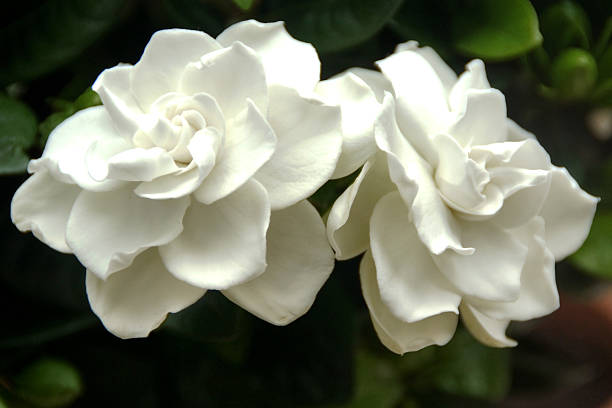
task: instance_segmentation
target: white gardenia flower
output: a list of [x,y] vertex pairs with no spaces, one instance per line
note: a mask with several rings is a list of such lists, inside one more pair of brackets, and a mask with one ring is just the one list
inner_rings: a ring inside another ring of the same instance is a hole
[[171,312],[177,312],[199,299],[209,289],[219,290],[232,301],[261,318],[277,325],[287,324],[307,312],[333,267],[333,257],[319,213],[305,200],[333,174],[342,144],[340,109],[313,97],[320,73],[320,62],[312,45],[292,39],[281,22],[268,24],[246,21],[231,26],[215,39],[200,31],[174,29],[155,32],[136,65],[122,64],[101,73],[93,86],[104,105],[86,109],[69,118],[53,131],[41,158],[30,162],[28,169],[32,176],[17,190],[12,203],[12,220],[21,231],[32,231],[37,238],[60,252],[73,253],[87,269],[86,285],[90,305],[110,332],[123,338],[147,336]]
[[551,313],[559,304],[553,264],[576,250],[588,234],[598,200],[583,191],[565,169],[552,165],[548,155],[534,137],[506,117],[506,106],[503,93],[489,86],[481,60],[472,61],[459,79],[431,48],[418,48],[415,42],[399,45],[394,54],[377,64],[391,83],[394,95],[386,92],[374,128],[376,151],[369,157],[355,181],[334,204],[328,219],[328,235],[338,259],[347,259],[366,251],[360,266],[362,289],[375,328],[381,341],[395,353],[414,351],[432,344],[444,345],[453,337],[459,312],[468,328],[482,343],[499,347],[515,345],[504,333],[510,321],[531,319]]

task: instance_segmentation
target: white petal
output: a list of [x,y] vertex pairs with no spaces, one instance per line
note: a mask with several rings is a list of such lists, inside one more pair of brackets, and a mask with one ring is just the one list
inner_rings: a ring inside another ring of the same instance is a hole
[[246,107],[248,99],[252,100],[260,111],[265,115],[267,111],[268,100],[266,78],[262,63],[254,51],[239,41],[228,47],[206,54],[198,61],[187,66],[180,80],[179,91],[189,95],[200,93],[205,93],[211,95],[219,105],[226,119],[230,120],[241,113]]
[[232,193],[246,182],[272,157],[277,145],[277,137],[274,130],[258,110],[254,103],[248,99],[248,109],[243,111],[239,116],[227,122],[226,135],[217,160],[210,173],[195,192],[196,199],[206,204],[210,204]]
[[369,220],[375,205],[382,196],[396,188],[389,178],[388,169],[384,153],[378,153],[365,163],[360,173],[351,186],[346,189],[333,205],[327,220],[327,234],[330,242],[335,251],[337,259],[342,260],[349,259],[365,251],[369,246]]
[[167,245],[160,247],[160,253],[167,268],[175,277],[195,286],[207,289],[226,289],[245,282],[260,275],[266,269],[266,233],[269,223],[270,209],[265,189],[255,181],[251,180],[228,197],[209,205],[194,202],[185,215],[183,222],[185,228],[182,234]]
[[267,189],[273,209],[282,209],[294,204],[310,196],[330,178],[335,168],[340,153],[342,141],[340,108],[324,105],[319,100],[303,98],[296,91],[285,87],[275,86],[270,88],[270,100],[269,121],[278,139],[276,150],[270,159],[254,176]]
[[395,316],[405,322],[416,322],[446,312],[458,313],[458,306],[461,300],[456,290],[438,270],[431,257],[428,249],[422,244],[413,225],[409,219],[409,211],[398,192],[393,192],[388,194],[379,201],[375,208],[370,221],[371,253],[376,266],[378,286],[382,300]]
[[553,256],[546,246],[544,239],[544,220],[540,217],[536,217],[527,224],[513,231],[518,238],[528,246],[528,252],[521,276],[521,286],[519,298],[513,302],[495,302],[470,300],[471,304],[478,308],[480,312],[492,318],[500,320],[527,320],[547,315],[551,313],[559,307],[559,299],[555,279],[555,261]]
[[385,76],[390,80],[400,105],[412,114],[426,134],[431,135],[441,130],[448,119],[449,114],[446,97],[446,92],[439,77],[434,69],[424,57],[415,52],[407,51],[394,54],[376,63],[380,68]]
[[186,167],[175,173],[162,176],[151,181],[142,183],[133,191],[138,195],[145,198],[160,200],[179,198],[190,194],[200,187],[203,181],[210,173],[216,162],[216,153],[222,136],[216,128],[209,127],[195,133],[187,147],[193,161]]
[[102,321],[105,327],[113,334],[123,339],[132,338],[147,337],[151,331],[160,326],[165,319],[168,313],[175,313],[189,306],[204,295],[204,289],[194,287],[174,278],[165,268],[159,256],[157,249],[151,249],[139,255],[129,267],[102,280],[93,273],[87,270],[86,283],[87,293],[92,310]]
[[374,93],[378,102],[381,103],[383,102],[385,92],[393,93],[393,88],[391,82],[379,71],[372,70],[358,67],[353,67],[344,72],[355,74],[357,76],[367,84]]
[[290,36],[285,29],[283,22],[263,23],[252,20],[237,23],[229,27],[217,37],[217,41],[224,46],[229,46],[236,41],[240,41],[256,51],[264,66],[268,84],[277,84],[293,88],[302,93],[310,93],[319,80],[320,72],[320,63],[315,49],[311,44],[299,41]]
[[507,118],[506,120],[507,128],[507,141],[522,141],[528,139],[538,140],[537,139],[534,134],[524,129],[511,119]]
[[182,220],[190,201],[189,197],[172,200],[159,201],[140,198],[127,188],[110,192],[98,193],[83,191],[76,200],[68,221],[66,240],[81,263],[90,271],[105,280],[109,275],[130,265],[135,257],[147,248],[166,244],[178,236],[183,229]]
[[324,226],[320,217],[315,208],[305,200],[286,209],[272,212],[267,238],[268,243],[267,252],[268,267],[262,275],[246,283],[229,288],[223,292],[228,298],[253,314],[275,325],[287,325],[307,312],[313,303],[318,292],[329,276],[334,266],[333,253],[326,239]]
[[518,145],[516,149],[510,147],[511,155],[507,162],[499,164],[499,167],[507,167],[530,170],[544,170],[544,172],[535,172],[519,179],[518,189],[513,189],[512,195],[506,198],[503,206],[493,219],[498,224],[506,228],[512,228],[520,226],[539,214],[549,193],[552,177],[550,158],[548,154],[536,140],[527,139],[522,142],[506,142],[501,145]]
[[587,238],[599,199],[590,195],[582,190],[566,169],[552,166],[552,178],[550,190],[540,214],[545,219],[545,242],[558,262],[578,249]]
[[449,67],[437,53],[434,49],[428,46],[422,47],[418,47],[418,42],[414,41],[410,41],[396,45],[395,52],[410,51],[416,52],[427,60],[427,61],[435,71],[443,85],[447,94],[450,92],[457,80],[457,76],[453,69]]
[[469,90],[478,89],[487,89],[491,88],[486,76],[484,64],[481,60],[471,60],[466,66],[466,71],[462,73],[452,89],[448,97],[448,102],[452,112],[459,113],[465,112],[467,99],[467,94]]
[[[66,182],[74,182],[84,189],[92,191],[105,191],[120,188],[126,182],[114,180],[96,181],[89,174],[87,163],[88,153],[93,146],[100,146],[100,152],[110,153],[114,154],[131,147],[130,143],[117,132],[109,115],[103,106],[96,106],[79,111],[56,127],[50,135],[41,158],[30,162],[27,170],[34,172],[44,168],[48,169],[56,179]],[[104,149],[105,146],[112,146],[112,149]]]
[[131,92],[130,79],[133,67],[130,65],[120,65],[103,71],[98,77],[91,88],[99,95],[104,106],[109,114],[119,133],[126,138],[131,138],[138,129],[138,117],[143,113],[137,101]]
[[169,29],[155,32],[146,47],[140,60],[133,68],[131,75],[131,82],[132,90],[143,110],[147,112],[152,103],[159,97],[167,93],[178,90],[180,77],[188,63],[198,61],[204,55],[220,48],[220,46],[214,39],[203,32],[199,31],[180,29]]
[[468,147],[478,145],[483,145],[505,141],[507,135],[506,108],[505,97],[501,92],[495,89],[477,90],[470,89],[466,93],[466,106],[465,110],[449,128],[448,133],[454,137],[463,147]]
[[448,251],[433,257],[441,272],[465,295],[487,300],[500,301],[514,301],[519,297],[521,273],[527,254],[527,247],[510,233],[488,221],[475,222],[467,221],[459,221],[462,243],[476,249],[472,255],[462,255],[452,251]]
[[376,277],[376,270],[370,252],[366,252],[360,266],[361,285],[364,298],[369,309],[371,318],[375,329],[381,342],[392,351],[399,354],[418,350],[433,344],[444,345],[451,339],[455,331],[458,319],[456,314],[449,312],[444,313],[413,323],[407,323],[394,316],[381,299]]
[[55,250],[66,253],[71,253],[72,251],[65,241],[66,228],[71,209],[81,189],[76,185],[63,183],[54,179],[48,172],[43,170],[34,174],[22,184],[16,192],[11,203],[11,220],[21,232],[32,231],[34,236]]
[[475,338],[484,344],[493,347],[513,347],[517,345],[516,341],[507,337],[505,333],[510,320],[499,320],[491,318],[481,313],[474,307],[466,303],[462,303],[460,307],[460,311],[462,319],[466,327]]
[[164,149],[157,147],[148,149],[136,148],[126,150],[115,155],[108,160],[107,165],[107,175],[101,178],[108,178],[130,181],[150,181],[156,178],[179,170],[171,156]]
[[439,254],[450,248],[456,252],[464,254],[472,254],[473,248],[463,247],[460,240],[459,231],[455,218],[441,198],[434,181],[431,168],[402,136],[395,122],[392,96],[387,95],[383,103],[383,110],[375,124],[375,136],[378,147],[387,153],[391,180],[397,185],[403,199],[411,209],[414,223],[421,239],[433,254]]
[[378,114],[380,106],[374,93],[367,84],[354,74],[348,72],[318,83],[316,87],[316,93],[321,96],[326,103],[340,106],[342,115],[342,130],[343,136],[342,151],[332,178],[340,178],[352,173],[361,166],[376,150],[374,138],[374,121]]

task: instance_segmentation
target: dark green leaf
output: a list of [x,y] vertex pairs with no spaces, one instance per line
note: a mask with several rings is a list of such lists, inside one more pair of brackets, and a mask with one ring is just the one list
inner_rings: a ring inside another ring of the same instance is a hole
[[475,0],[465,7],[458,9],[456,15],[452,20],[453,41],[456,48],[463,53],[490,60],[499,60],[512,58],[521,55],[538,46],[542,41],[542,36],[539,31],[536,12],[528,0]]
[[437,350],[435,361],[429,367],[422,370],[416,378],[421,387],[431,388],[451,394],[460,396],[493,401],[503,398],[506,394],[510,385],[510,371],[509,350],[490,348],[478,343],[465,329],[459,329],[449,344]]
[[82,393],[82,383],[81,378],[77,370],[70,364],[64,361],[56,359],[46,358],[38,361],[23,369],[14,379],[14,392],[23,400],[37,407],[45,408],[62,407],[69,405]]
[[612,43],[603,53],[598,60],[598,64],[599,72],[601,79],[612,79]]
[[403,389],[401,379],[397,371],[390,361],[365,352],[359,352],[356,357],[356,379],[355,396],[352,402],[342,406],[348,408],[369,408],[373,407],[382,408],[391,408],[395,407],[402,397]]
[[280,19],[286,21],[289,32],[298,39],[312,43],[320,53],[340,50],[363,42],[379,31],[393,16],[401,4],[403,0],[317,0],[312,2],[304,1],[293,2],[273,14],[273,19]]
[[245,311],[230,301],[218,291],[209,290],[200,300],[188,308],[178,313],[169,315],[162,328],[176,335],[198,341],[228,341],[237,338],[245,328],[248,318]]
[[28,106],[18,101],[0,94],[0,174],[13,174],[25,171],[29,158],[25,152],[35,141],[37,120],[35,116]]
[[0,84],[31,80],[51,71],[68,62],[82,52],[107,30],[118,16],[118,12],[125,2],[121,0],[48,0],[21,19],[6,27],[0,31],[0,44],[3,44],[3,63],[0,67]]
[[560,51],[565,48],[572,46],[577,46],[588,50],[591,40],[591,29],[588,17],[580,5],[572,1],[566,0],[548,7],[544,12],[541,23],[541,29],[544,40],[544,46],[552,55],[556,55]]
[[64,321],[50,323],[46,322],[44,326],[31,330],[26,333],[6,338],[0,337],[0,349],[11,348],[29,347],[38,345],[70,335],[95,326],[99,324],[98,319],[93,315],[89,315],[72,318]]
[[575,100],[588,96],[597,80],[598,74],[596,61],[590,53],[580,48],[567,48],[552,62],[551,69],[551,78],[552,86],[557,90],[559,97],[565,100]]
[[253,4],[253,0],[233,0],[234,4],[235,4],[241,9],[245,11],[249,10],[252,6]]
[[582,248],[570,258],[573,264],[583,271],[595,276],[603,278],[612,279],[612,251],[610,251],[612,243],[612,213],[608,212],[602,212],[597,214],[594,218],[590,233]]

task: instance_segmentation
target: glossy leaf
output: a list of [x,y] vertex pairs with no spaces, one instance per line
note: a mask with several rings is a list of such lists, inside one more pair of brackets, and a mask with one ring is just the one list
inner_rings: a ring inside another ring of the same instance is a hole
[[529,0],[475,0],[459,10],[452,20],[453,42],[455,47],[460,51],[469,55],[491,60],[500,60],[512,58],[521,55],[538,46],[542,41],[542,36],[539,31],[537,15]]
[[26,168],[29,158],[25,151],[34,143],[36,134],[37,124],[36,118],[28,106],[16,100],[10,98],[6,96],[0,95],[0,174],[14,174],[24,172]]
[[111,27],[112,23],[117,19],[119,11],[126,2],[119,0],[50,0],[43,3],[29,14],[0,31],[0,44],[3,44],[3,63],[0,67],[0,85],[20,81],[29,81],[49,72],[68,62],[82,52]]
[[312,43],[319,52],[328,52],[340,50],[360,43],[368,39],[378,32],[393,16],[401,4],[403,0],[318,0],[313,2],[303,1],[290,2],[287,6],[273,13],[273,19],[278,19],[286,21],[288,31],[298,39]]
[[601,278],[612,279],[612,252],[610,248],[612,236],[612,212],[602,212],[595,215],[590,233],[582,248],[569,259],[582,271]]
[[82,392],[83,387],[81,378],[77,370],[70,364],[62,360],[47,358],[38,361],[24,368],[14,379],[14,392],[23,400],[37,407],[46,408],[62,407],[67,406],[73,402]]
[[591,42],[591,29],[588,17],[580,5],[572,1],[567,0],[554,4],[546,9],[541,20],[541,29],[544,39],[544,45],[546,49],[554,55],[564,48],[572,46],[576,46],[588,49]]

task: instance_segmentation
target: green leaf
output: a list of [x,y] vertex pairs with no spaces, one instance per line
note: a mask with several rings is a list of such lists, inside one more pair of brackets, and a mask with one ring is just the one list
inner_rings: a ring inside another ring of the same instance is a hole
[[63,407],[69,405],[81,394],[83,386],[81,378],[77,370],[70,364],[62,360],[49,358],[45,358],[38,361],[23,369],[14,379],[14,390],[15,394],[25,401],[37,407],[46,408]]
[[580,5],[572,1],[566,0],[555,4],[547,8],[544,13],[541,22],[541,29],[544,40],[544,46],[552,55],[556,55],[560,51],[565,48],[573,46],[581,47],[585,49],[589,48],[591,40],[591,26],[587,15]]
[[507,394],[510,384],[510,369],[509,350],[490,348],[478,343],[465,329],[458,329],[450,343],[441,348],[437,349],[436,358],[432,365],[420,372],[416,379],[420,385],[455,395],[491,401],[496,401],[502,398]]
[[241,9],[245,11],[249,10],[252,7],[254,0],[233,0],[234,4],[235,4]]
[[538,46],[542,41],[542,36],[539,31],[536,12],[528,0],[474,0],[468,6],[458,9],[456,16],[452,19],[453,45],[460,51],[469,55],[491,60],[498,60],[509,59],[521,55]]
[[14,23],[0,30],[0,44],[3,44],[3,63],[0,67],[0,84],[32,80],[61,66],[80,54],[105,32],[106,32],[118,16],[118,12],[125,2],[121,0],[50,0],[44,2],[36,9]]
[[600,77],[603,79],[612,79],[612,43],[603,53],[598,60],[598,65]]
[[600,278],[612,279],[612,251],[610,251],[610,246],[612,242],[612,212],[601,212],[595,215],[588,238],[583,245],[574,255],[570,257],[571,262],[581,270],[587,273]]
[[273,19],[280,19],[286,21],[288,31],[298,39],[312,43],[319,52],[329,52],[339,50],[356,45],[368,39],[378,32],[393,16],[401,4],[403,0],[318,0],[314,1],[295,1],[272,14]]
[[389,361],[369,353],[361,351],[356,355],[356,378],[355,397],[351,403],[344,405],[347,408],[368,408],[372,407],[383,408],[391,408],[396,407],[402,396],[403,390],[401,379],[398,372]]
[[34,143],[36,134],[37,122],[35,115],[28,106],[18,101],[0,94],[0,174],[14,174],[24,172],[30,157],[24,152]]

